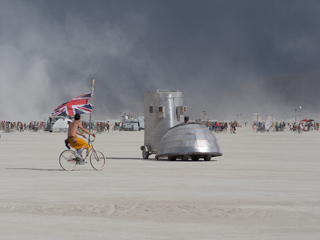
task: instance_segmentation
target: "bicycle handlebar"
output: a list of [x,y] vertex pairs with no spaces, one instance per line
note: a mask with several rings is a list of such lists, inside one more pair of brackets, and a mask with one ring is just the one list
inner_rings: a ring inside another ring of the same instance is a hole
[[[94,142],[96,137],[96,134],[93,138],[93,140],[90,139],[90,142]],[[89,140],[90,134],[89,137],[85,136],[84,137],[84,138]]]

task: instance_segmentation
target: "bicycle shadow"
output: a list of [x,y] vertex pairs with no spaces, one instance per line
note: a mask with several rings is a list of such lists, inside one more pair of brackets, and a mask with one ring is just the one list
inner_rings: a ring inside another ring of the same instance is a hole
[[63,169],[49,169],[33,168],[5,168],[8,170],[25,170],[40,171],[55,171],[68,172],[83,171],[97,171],[93,169],[74,169],[71,171],[67,171]]
[[62,169],[49,169],[33,168],[5,168],[8,170],[27,170],[42,171],[65,171]]
[[106,157],[106,159],[115,160],[134,160],[147,161],[145,160],[150,161],[156,161],[156,160],[155,158],[151,159],[136,158],[124,157]]

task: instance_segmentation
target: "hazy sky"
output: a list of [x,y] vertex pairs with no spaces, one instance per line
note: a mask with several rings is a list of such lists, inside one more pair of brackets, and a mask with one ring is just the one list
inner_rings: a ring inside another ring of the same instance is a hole
[[0,0],[0,119],[11,120],[40,120],[42,115],[51,113],[56,106],[90,90],[92,77],[96,80],[94,96],[94,117],[101,120],[118,117],[120,111],[135,114],[143,113],[144,106],[143,95],[149,89],[177,89],[183,91],[185,104],[191,107],[189,113],[192,119],[201,118],[204,106],[208,113],[208,118],[214,118],[215,96],[255,82],[262,81],[276,74],[305,72],[319,70],[320,43],[320,0],[299,1],[291,0],[155,0],[89,0],[54,0]]

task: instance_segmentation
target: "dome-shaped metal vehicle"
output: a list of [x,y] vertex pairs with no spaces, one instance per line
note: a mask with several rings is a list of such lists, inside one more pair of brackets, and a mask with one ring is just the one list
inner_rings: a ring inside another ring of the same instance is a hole
[[176,90],[150,90],[144,94],[145,108],[145,118],[144,141],[144,145],[140,147],[143,159],[148,159],[151,154],[156,154],[156,159],[166,157],[170,160],[174,160],[178,159],[187,160],[190,158],[193,160],[198,160],[200,159],[209,160],[213,157],[222,155],[218,142],[214,135],[203,125],[196,123],[185,124],[183,120],[187,107],[182,104],[183,100],[181,91]]
[[166,157],[170,160],[175,160],[177,159],[186,160],[190,159],[195,160],[203,159],[208,162],[212,157],[221,156],[222,154],[218,143],[216,138],[209,129],[202,125],[198,123],[190,123],[188,124],[180,124],[169,129],[169,130],[163,137],[159,143],[157,151],[156,158],[161,158]]

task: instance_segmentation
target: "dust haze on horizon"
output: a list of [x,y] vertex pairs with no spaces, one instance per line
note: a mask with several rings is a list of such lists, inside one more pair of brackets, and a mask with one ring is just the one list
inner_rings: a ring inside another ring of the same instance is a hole
[[[94,106],[94,119],[104,120],[118,118],[120,112],[137,115],[144,112],[144,92],[150,89],[176,89],[182,91],[184,98],[184,105],[188,106],[188,114],[191,119],[202,118],[202,110],[206,111],[208,119],[234,119],[240,112],[247,120],[253,112],[267,113],[269,105],[254,108],[244,105],[242,110],[237,107],[227,97],[220,103],[221,95],[227,96],[238,89],[263,81],[277,74],[309,72],[319,70],[320,41],[320,1],[276,0],[265,1],[245,0],[241,1],[233,0],[229,1],[207,0],[198,1],[190,0],[163,1],[159,0],[116,1],[102,0],[86,1],[82,0],[52,1],[31,0],[27,1],[0,0],[0,56],[0,120],[15,121],[42,120],[42,114],[49,114],[59,105],[81,94],[91,91],[91,79],[95,77]],[[293,102],[283,103],[292,109]],[[276,115],[278,110],[274,109],[272,114]]]

